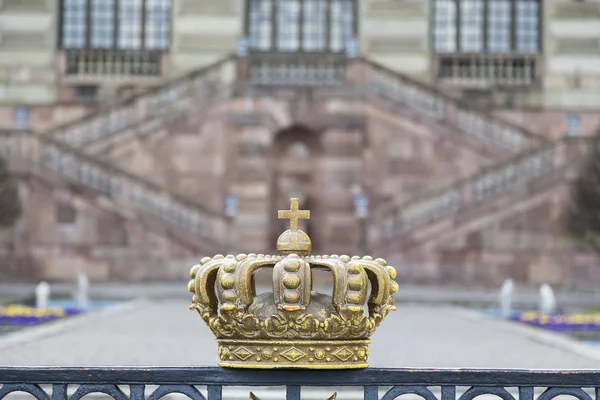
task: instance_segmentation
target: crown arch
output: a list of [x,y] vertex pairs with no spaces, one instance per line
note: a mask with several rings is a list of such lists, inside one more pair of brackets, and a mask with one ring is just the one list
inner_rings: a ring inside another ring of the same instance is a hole
[[[270,185],[270,201],[273,209],[286,209],[289,205],[289,198],[298,197],[300,209],[313,209],[313,215],[311,220],[299,220],[299,229],[307,233],[311,238],[318,252],[319,234],[315,228],[318,218],[319,206],[318,189],[319,185],[318,178],[319,159],[322,152],[321,137],[320,133],[302,125],[293,125],[275,133],[271,150],[272,174]],[[276,215],[270,215],[270,243],[276,243],[278,236],[288,228],[286,221],[278,219]]]

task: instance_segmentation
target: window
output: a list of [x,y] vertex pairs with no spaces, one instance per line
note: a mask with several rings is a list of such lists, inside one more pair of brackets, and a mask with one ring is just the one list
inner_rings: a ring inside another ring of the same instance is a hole
[[509,52],[511,49],[511,0],[498,0],[491,2],[488,6],[488,11],[487,15],[488,21],[487,27],[488,49],[491,52]]
[[261,50],[267,50],[271,47],[272,29],[272,7],[271,0],[255,0],[249,2],[248,14],[249,20],[248,33],[250,42],[253,48]]
[[161,49],[165,49],[169,47],[170,41],[170,25],[171,21],[170,12],[171,3],[170,0],[146,0],[145,29],[144,33],[146,46],[150,48]]
[[92,48],[111,48],[113,44],[114,30],[114,0],[93,0],[91,4],[91,13],[90,40]]
[[433,29],[433,42],[434,50],[439,53],[459,52],[464,53],[537,53],[540,49],[540,36],[541,4],[540,0],[434,0]]
[[460,19],[461,23],[459,27],[459,43],[463,52],[481,52],[483,49],[483,13],[484,9],[482,0],[462,0],[460,7]]
[[143,50],[168,50],[170,44],[171,0],[62,0],[62,15],[61,46],[65,49]]
[[356,0],[247,0],[247,33],[249,40],[250,48],[254,50],[267,51],[271,50],[289,52],[303,51],[310,52],[343,52],[356,35]]
[[62,45],[66,48],[81,48],[85,47],[87,26],[86,28],[87,0],[64,0],[62,18]]
[[300,14],[300,0],[277,0],[277,13],[276,28],[277,49],[281,51],[296,51],[300,49],[300,22],[299,18]]
[[76,101],[82,103],[91,103],[95,101],[97,96],[98,90],[97,86],[82,85],[74,87],[74,96]]
[[326,48],[326,4],[324,1],[316,0],[305,0],[304,3],[302,32],[304,40],[304,49],[308,51],[317,51]]

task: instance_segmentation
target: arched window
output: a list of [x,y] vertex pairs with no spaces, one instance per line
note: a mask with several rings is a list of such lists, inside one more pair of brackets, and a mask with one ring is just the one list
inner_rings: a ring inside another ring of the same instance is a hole
[[170,44],[171,14],[171,0],[62,0],[61,15],[61,47],[65,49],[146,50],[165,50],[169,48]]
[[344,51],[346,44],[356,36],[357,32],[356,15],[356,0],[247,0],[247,15],[246,32],[248,36],[250,49],[257,51],[312,52],[340,52]]
[[433,36],[434,50],[438,53],[538,53],[540,49],[541,10],[542,2],[538,0],[433,0],[434,4],[433,27]]

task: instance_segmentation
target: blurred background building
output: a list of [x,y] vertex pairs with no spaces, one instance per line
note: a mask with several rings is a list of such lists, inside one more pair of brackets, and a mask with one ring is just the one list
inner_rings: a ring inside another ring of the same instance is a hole
[[18,185],[24,213],[15,224],[2,230],[0,280],[70,280],[82,271],[97,281],[181,280],[201,257],[221,252],[271,252],[286,223],[276,219],[276,210],[289,207],[289,197],[299,197],[302,209],[310,209],[313,217],[301,227],[312,237],[315,253],[375,254],[395,265],[403,282],[428,283],[497,284],[507,277],[530,284],[545,282],[560,286],[598,285],[600,273],[594,254],[577,248],[565,239],[562,218],[570,182],[586,154],[586,139],[600,124],[600,1],[529,0],[0,0],[0,148]]

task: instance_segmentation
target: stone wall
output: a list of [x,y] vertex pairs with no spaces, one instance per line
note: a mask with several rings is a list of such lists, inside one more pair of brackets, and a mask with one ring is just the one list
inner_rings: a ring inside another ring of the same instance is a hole
[[371,0],[369,1],[358,1],[360,8],[359,34],[361,51],[368,56],[390,68],[404,72],[423,80],[430,80],[430,34],[429,23],[430,17],[429,2],[420,0],[397,1],[391,0]]
[[57,73],[55,67],[55,53],[57,38],[57,31],[56,18],[58,0],[6,0],[0,3],[0,104],[20,105],[31,104],[53,104],[56,98],[56,91]]
[[[78,104],[66,104],[64,105],[57,104],[53,105],[26,105],[4,106],[0,105],[0,129],[31,129],[45,131],[55,126],[60,125],[79,118],[86,114],[95,110],[95,107]],[[22,115],[27,116],[21,121]]]
[[569,132],[569,114],[575,114],[579,116],[580,120],[578,131],[580,136],[585,136],[592,135],[600,129],[600,111],[594,110],[583,110],[576,108],[572,110],[548,109],[549,110],[540,109],[536,110],[522,109],[509,110],[503,109],[498,109],[494,113],[499,116],[542,136],[552,139],[557,139],[566,136]]
[[[324,251],[338,253],[356,251],[358,220],[354,213],[353,199],[355,187],[360,186],[369,193],[372,208],[385,201],[406,201],[434,188],[446,186],[457,179],[467,177],[493,160],[452,140],[428,126],[363,102],[332,97],[316,100],[300,112],[307,105],[297,98],[283,100],[273,93],[273,97],[239,98],[222,102],[211,109],[200,112],[192,107],[173,123],[141,138],[122,142],[113,152],[103,153],[102,157],[130,171],[216,211],[223,211],[226,193],[238,195],[240,211],[233,222],[234,239],[241,251],[266,252],[272,250],[280,224],[273,220],[277,208],[285,206],[279,197],[299,189],[314,200],[310,202],[315,221],[311,222],[318,247]],[[310,150],[304,159],[289,158],[286,153],[295,141],[309,146]]]
[[550,1],[544,0],[544,53],[545,59],[544,94],[541,106],[545,107],[582,109],[586,108],[597,109],[600,105],[600,1],[587,1],[583,2],[559,0]]
[[41,176],[28,175],[21,178],[20,191],[24,208],[24,216],[15,227],[0,232],[0,278],[3,282],[12,281],[30,282],[42,279],[52,281],[74,281],[79,273],[85,273],[94,281],[125,281],[180,280],[185,279],[199,255],[179,245],[169,238],[166,231],[149,230],[143,223],[115,210],[83,189],[71,185],[59,186]]
[[482,167],[491,164],[493,160],[465,147],[461,147],[461,143],[454,142],[444,135],[416,122],[365,104],[368,120],[368,144],[371,163],[368,168],[372,168],[375,172],[369,175],[369,180],[382,199],[394,198],[399,202],[407,201],[433,188],[445,187],[452,182],[470,176]]
[[173,20],[171,62],[172,72],[176,73],[200,67],[215,61],[236,50],[239,37],[243,35],[243,14],[245,7],[243,1],[233,0],[174,0],[173,5]]
[[520,197],[513,195],[510,201],[504,201],[500,196],[491,203],[486,202],[478,218],[474,218],[467,223],[454,219],[451,224],[440,223],[427,228],[429,239],[411,247],[405,247],[394,254],[393,248],[376,251],[386,253],[388,262],[398,268],[398,276],[404,276],[407,281],[418,283],[498,287],[505,278],[512,278],[519,284],[534,285],[545,283],[566,289],[595,287],[600,279],[600,269],[597,256],[567,240],[563,233],[562,217],[569,186],[557,181],[536,195],[528,191]]

